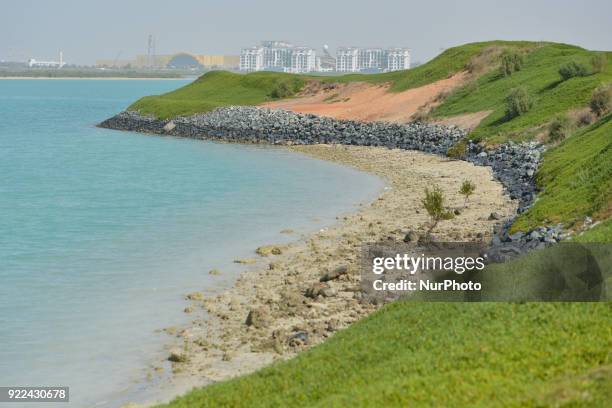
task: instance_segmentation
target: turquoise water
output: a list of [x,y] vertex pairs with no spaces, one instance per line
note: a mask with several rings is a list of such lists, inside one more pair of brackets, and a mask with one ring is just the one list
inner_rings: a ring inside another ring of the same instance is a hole
[[[93,405],[110,406],[155,389],[143,381],[147,366],[160,364],[165,355],[163,345],[172,340],[157,329],[186,322],[184,293],[229,285],[240,268],[231,261],[238,257],[253,256],[252,250],[259,245],[291,239],[278,231],[290,227],[302,233],[333,223],[336,214],[353,210],[357,203],[371,199],[381,187],[380,180],[348,168],[294,154],[280,148],[220,144],[99,129],[93,125],[122,109],[139,96],[164,92],[183,85],[186,81],[0,80],[0,385],[70,385],[71,406]],[[214,267],[224,271],[223,277],[211,277],[207,272]]]

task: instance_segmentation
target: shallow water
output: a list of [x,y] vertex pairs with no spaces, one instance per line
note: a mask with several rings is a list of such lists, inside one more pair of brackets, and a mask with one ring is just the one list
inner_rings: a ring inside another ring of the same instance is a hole
[[[185,322],[183,294],[191,291],[230,285],[240,267],[232,263],[233,258],[252,256],[257,245],[292,239],[278,231],[290,227],[302,234],[333,223],[335,215],[355,209],[356,203],[371,200],[383,185],[379,179],[335,164],[308,158],[279,148],[221,144],[98,129],[93,125],[123,108],[140,96],[164,92],[187,83],[183,81],[1,80],[0,85],[0,385],[70,386],[71,406],[97,405],[114,406],[143,390],[144,369],[163,360],[163,345],[171,339],[156,329]],[[207,272],[214,267],[225,271],[221,277],[211,277]]]

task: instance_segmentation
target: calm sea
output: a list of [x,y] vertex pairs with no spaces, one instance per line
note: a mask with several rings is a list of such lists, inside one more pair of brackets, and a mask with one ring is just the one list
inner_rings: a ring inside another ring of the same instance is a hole
[[[0,80],[0,386],[27,385],[70,386],[71,406],[114,406],[146,390],[155,390],[143,380],[149,367],[160,364],[165,355],[163,345],[173,340],[157,329],[185,322],[183,295],[189,291],[228,287],[241,267],[232,263],[233,258],[251,256],[258,245],[295,239],[278,232],[289,227],[302,234],[333,223],[336,214],[354,210],[357,203],[372,199],[382,186],[379,179],[338,165],[301,156],[279,148],[221,144],[98,129],[94,125],[144,95],[162,93],[183,85],[187,81]],[[207,272],[214,267],[226,272],[220,277],[211,277]]]

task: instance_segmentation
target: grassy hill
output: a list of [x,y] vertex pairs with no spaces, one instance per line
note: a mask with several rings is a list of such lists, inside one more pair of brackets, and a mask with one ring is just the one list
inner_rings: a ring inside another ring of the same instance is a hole
[[[433,117],[445,117],[483,111],[492,111],[469,136],[473,139],[493,142],[529,140],[542,132],[544,126],[557,115],[567,113],[574,109],[587,106],[593,91],[598,85],[612,81],[612,53],[600,53],[569,45],[548,43],[543,45],[536,46],[524,52],[524,63],[522,69],[509,76],[502,76],[496,68],[471,81],[448,97],[433,113]],[[524,115],[510,119],[505,118],[505,100],[511,89],[522,86],[533,97],[534,107]],[[558,71],[562,65],[571,62],[576,62],[590,68],[590,62],[593,57],[601,54],[609,61],[604,71],[580,77],[576,77],[563,81]]]
[[168,407],[257,407],[290,406],[297,407],[386,406],[395,407],[418,406],[472,407],[511,406],[582,406],[603,407],[612,397],[612,310],[609,304],[592,304],[528,303],[524,304],[486,303],[481,304],[396,302],[335,335],[325,343],[306,352],[287,362],[279,363],[250,375],[212,385],[192,392],[168,405]]

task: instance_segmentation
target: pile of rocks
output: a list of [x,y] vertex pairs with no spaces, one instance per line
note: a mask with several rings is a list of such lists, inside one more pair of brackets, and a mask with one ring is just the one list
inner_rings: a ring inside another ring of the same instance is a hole
[[143,132],[174,135],[184,137],[246,143],[293,144],[318,144],[322,143],[370,146],[381,146],[443,154],[459,140],[466,136],[466,131],[456,127],[421,123],[397,124],[382,122],[372,122],[364,123],[296,113],[249,106],[236,106],[219,108],[211,112],[176,118],[170,121],[160,120],[131,111],[123,112],[101,123],[99,127]]
[[537,190],[534,180],[534,175],[540,164],[542,154],[546,148],[542,145],[534,142],[517,144],[510,141],[494,149],[486,151],[481,145],[470,142],[466,149],[466,156],[467,160],[477,165],[490,166],[494,174],[506,188],[511,198],[519,200],[519,214],[525,211],[534,202]]
[[497,230],[486,252],[489,261],[494,262],[503,262],[516,256],[524,254],[530,251],[544,248],[548,246],[553,245],[562,240],[565,236],[561,224],[554,226],[548,226],[538,227],[525,233],[523,232],[518,232],[511,234],[508,232],[513,220],[508,220],[501,227],[496,229]]

